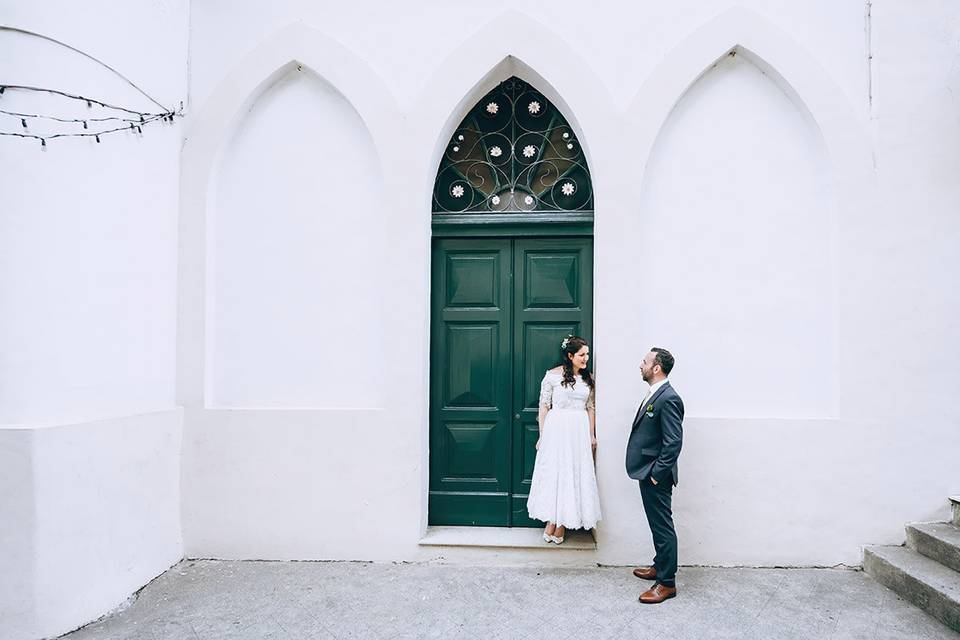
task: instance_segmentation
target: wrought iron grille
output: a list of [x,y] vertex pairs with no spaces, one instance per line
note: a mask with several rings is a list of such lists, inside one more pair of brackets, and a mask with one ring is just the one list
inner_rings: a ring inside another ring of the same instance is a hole
[[433,194],[433,213],[451,213],[582,212],[593,210],[592,184],[585,157],[573,130],[558,109],[530,85],[515,76],[502,83],[477,103],[460,124],[447,147],[439,167]]

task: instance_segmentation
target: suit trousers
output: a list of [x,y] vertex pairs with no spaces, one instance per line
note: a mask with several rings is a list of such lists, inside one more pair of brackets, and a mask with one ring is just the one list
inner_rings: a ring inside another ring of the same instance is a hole
[[658,577],[657,582],[669,587],[674,587],[678,561],[678,552],[677,539],[672,516],[672,478],[668,475],[657,486],[652,483],[649,477],[639,481],[641,495],[645,512],[651,531],[656,554],[653,563]]

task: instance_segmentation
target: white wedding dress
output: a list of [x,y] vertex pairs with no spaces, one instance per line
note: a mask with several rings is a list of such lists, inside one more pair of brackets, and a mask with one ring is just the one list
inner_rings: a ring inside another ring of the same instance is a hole
[[527,503],[528,515],[534,519],[558,524],[570,529],[593,529],[601,518],[601,512],[591,442],[589,418],[586,409],[594,407],[594,395],[587,384],[578,376],[572,386],[562,386],[562,372],[551,371],[547,372],[541,383],[540,406],[548,407],[536,456],[531,488]]

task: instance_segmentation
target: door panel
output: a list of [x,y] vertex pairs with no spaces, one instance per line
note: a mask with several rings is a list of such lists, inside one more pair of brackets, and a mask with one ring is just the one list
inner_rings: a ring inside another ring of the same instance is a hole
[[547,369],[557,364],[562,339],[572,333],[591,339],[592,238],[514,239],[435,239],[433,246],[431,357],[430,497],[428,521],[432,524],[462,524],[496,526],[540,526],[527,518],[526,501],[534,464],[540,380]]
[[559,363],[561,342],[569,334],[580,335],[592,343],[592,240],[588,238],[557,238],[553,239],[517,239],[514,245],[514,374],[514,396],[515,417],[512,437],[514,453],[513,458],[511,500],[513,526],[539,526],[540,522],[529,519],[526,508],[536,452],[535,445],[539,435],[538,420],[540,384],[545,372]]
[[562,252],[552,251],[545,253],[538,253],[524,249],[523,261],[524,287],[524,309],[541,308],[579,308],[580,290],[579,272],[581,266],[579,252]]
[[443,480],[466,479],[476,479],[482,482],[496,482],[496,470],[498,454],[496,443],[496,423],[477,424],[463,423],[444,424],[446,434],[445,451],[448,457],[444,462],[444,469],[449,475]]
[[501,327],[496,323],[450,323],[446,327],[446,363],[444,381],[444,408],[465,408],[469,407],[493,409],[497,409],[496,389],[497,375],[497,351]]
[[511,391],[510,351],[511,347],[511,240],[466,240],[435,240],[433,248],[431,358],[430,496],[427,517],[431,524],[456,524],[509,526]]
[[478,307],[495,308],[499,306],[500,292],[500,274],[502,267],[500,253],[467,253],[459,252],[446,255],[446,307]]

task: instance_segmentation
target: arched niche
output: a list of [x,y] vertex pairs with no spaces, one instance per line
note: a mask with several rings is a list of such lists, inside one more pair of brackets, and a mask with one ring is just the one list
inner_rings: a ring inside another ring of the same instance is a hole
[[735,49],[705,72],[681,97],[663,125],[650,154],[640,192],[638,232],[642,270],[649,272],[637,294],[652,302],[643,306],[644,329],[684,355],[687,365],[678,376],[687,394],[697,398],[698,414],[725,417],[831,417],[835,411],[835,205],[831,167],[820,129],[796,94],[784,88],[781,80]]
[[[237,123],[218,163],[208,225],[209,276],[206,306],[208,321],[208,404],[214,407],[365,408],[381,406],[382,317],[380,286],[383,277],[384,225],[384,191],[374,144],[359,114],[337,89],[303,65],[293,65],[262,92]],[[333,345],[349,345],[349,357]]]
[[217,85],[189,122],[182,154],[179,251],[177,384],[178,400],[186,407],[201,407],[209,405],[211,380],[208,362],[214,348],[209,309],[213,254],[209,242],[211,212],[217,198],[217,174],[223,153],[247,111],[263,93],[294,69],[301,67],[315,73],[340,93],[357,112],[376,148],[378,163],[375,171],[382,175],[384,159],[377,141],[386,139],[399,128],[399,117],[395,101],[378,76],[352,52],[325,34],[300,23],[294,23],[279,30],[244,57]]

